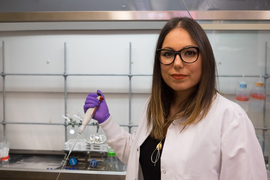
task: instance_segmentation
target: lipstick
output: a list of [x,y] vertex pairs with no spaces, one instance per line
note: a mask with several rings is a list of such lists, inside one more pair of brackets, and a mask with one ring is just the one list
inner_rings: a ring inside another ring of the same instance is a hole
[[173,74],[171,75],[174,79],[179,80],[183,79],[187,76],[186,75],[180,74]]

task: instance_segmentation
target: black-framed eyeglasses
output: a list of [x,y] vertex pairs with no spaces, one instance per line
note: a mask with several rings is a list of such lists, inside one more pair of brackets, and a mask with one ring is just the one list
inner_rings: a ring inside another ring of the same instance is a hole
[[174,51],[170,49],[158,49],[156,52],[159,57],[160,63],[165,65],[169,65],[173,63],[175,59],[177,54],[179,55],[181,60],[186,63],[193,63],[197,61],[199,56],[199,47],[186,47],[178,51]]

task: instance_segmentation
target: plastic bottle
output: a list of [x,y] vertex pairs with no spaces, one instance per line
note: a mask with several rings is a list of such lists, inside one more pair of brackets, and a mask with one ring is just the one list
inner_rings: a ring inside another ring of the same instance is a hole
[[118,163],[118,159],[114,151],[110,148],[108,148],[107,153],[107,162],[105,170],[108,171],[119,171]]
[[249,93],[247,89],[247,83],[245,81],[241,81],[239,84],[239,87],[237,88],[236,95],[236,100],[239,105],[247,112],[249,107]]
[[1,159],[2,163],[2,167],[9,167],[9,156],[5,156],[7,157],[2,157]]
[[261,81],[257,81],[256,85],[252,91],[252,96],[250,106],[253,110],[261,112],[263,111],[264,107],[265,96],[264,83],[260,80]]
[[10,160],[9,151],[9,143],[7,142],[0,142],[0,158],[2,167],[9,167],[9,158]]

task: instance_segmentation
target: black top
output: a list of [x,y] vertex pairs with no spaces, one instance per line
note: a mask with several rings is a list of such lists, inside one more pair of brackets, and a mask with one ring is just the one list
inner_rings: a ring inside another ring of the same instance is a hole
[[[160,157],[155,166],[154,165],[151,160],[151,156],[157,145],[160,141],[160,140],[153,139],[152,137],[148,136],[148,137],[140,147],[140,157],[139,159],[143,174],[144,180],[160,180],[161,178],[160,161],[163,148],[164,142],[165,139],[162,140],[162,147],[160,151]],[[153,155],[153,158],[152,158],[154,161],[157,153],[157,150],[156,150]]]

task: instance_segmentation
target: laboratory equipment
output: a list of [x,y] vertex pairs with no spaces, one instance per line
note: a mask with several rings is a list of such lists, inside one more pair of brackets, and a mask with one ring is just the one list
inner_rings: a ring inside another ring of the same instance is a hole
[[[105,166],[104,162],[106,158],[107,149],[107,145],[106,143],[100,144],[91,144],[85,139],[78,139],[76,145],[74,146],[72,151],[65,166],[67,168],[72,169],[70,168],[75,168],[78,170],[90,170],[101,171],[105,170]],[[63,150],[67,155],[76,140],[77,139],[69,139],[65,144],[65,146]],[[93,158],[96,162],[93,162]],[[96,163],[96,167],[95,164],[95,163]]]
[[[89,108],[86,112],[83,119],[82,124],[79,129],[79,134],[81,134],[85,128],[85,126],[89,123],[97,108],[97,106],[94,108]],[[100,102],[105,99],[101,96],[102,95],[98,93],[98,97],[97,98],[99,101]]]
[[263,111],[264,105],[265,95],[264,84],[261,79],[263,78],[260,78],[260,80],[256,82],[256,86],[253,88],[252,92],[252,96],[250,104],[250,106],[253,110],[261,112]]
[[90,144],[102,144],[106,142],[106,136],[103,134],[91,134],[87,139],[86,137],[86,141]]
[[[80,127],[79,132],[76,139],[75,140],[72,146],[71,147],[63,165],[61,170],[63,170],[70,155],[79,138],[80,134],[84,131],[85,127],[91,120],[91,119],[96,111],[97,107],[98,106],[96,106],[92,108],[88,108],[88,110],[87,110],[83,119],[82,124]],[[104,98],[100,95],[102,94],[97,93],[98,95],[97,99],[99,100],[99,104]],[[58,180],[59,177],[61,173],[60,171],[56,179],[57,180]]]
[[69,126],[70,124],[72,127],[69,132],[71,134],[75,134],[75,132],[74,128],[77,122],[71,118],[70,118],[67,116],[62,115],[62,117],[64,117],[67,121]]
[[247,89],[247,83],[245,81],[241,81],[239,84],[239,87],[237,88],[236,95],[236,100],[239,105],[247,112],[249,107],[249,93]]
[[98,161],[97,160],[93,158],[89,163],[91,168],[96,168],[98,165]]
[[8,167],[9,165],[9,157],[10,159],[9,152],[9,143],[7,142],[1,142],[0,145],[0,156],[2,167]]
[[68,161],[71,166],[76,166],[78,163],[78,161],[76,157],[71,157],[71,159],[70,157]]
[[118,159],[115,152],[114,152],[112,148],[108,147],[107,154],[107,158],[105,170],[110,171],[119,171],[118,163]]

